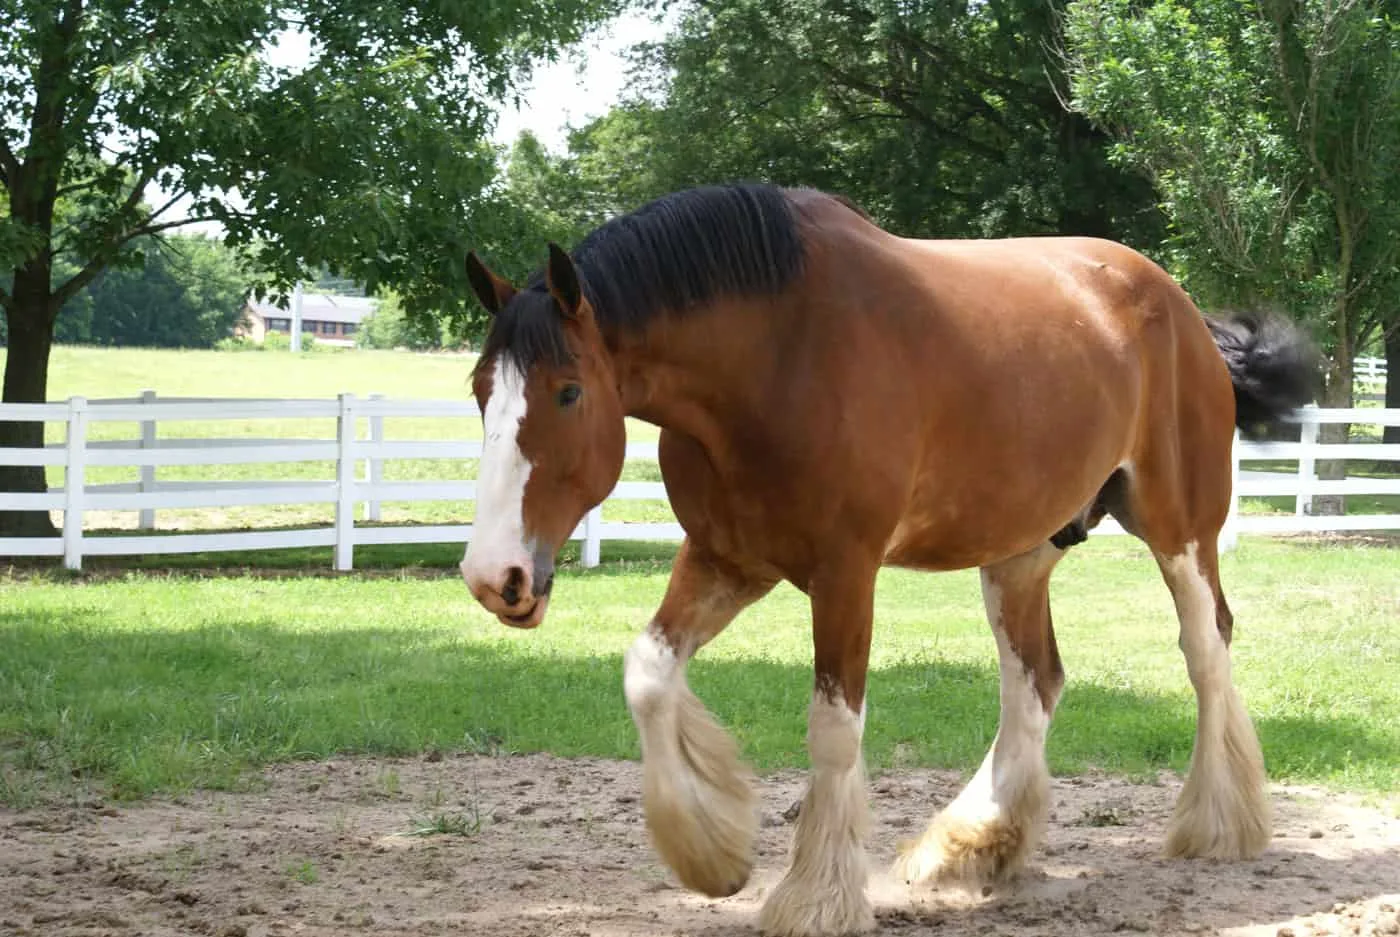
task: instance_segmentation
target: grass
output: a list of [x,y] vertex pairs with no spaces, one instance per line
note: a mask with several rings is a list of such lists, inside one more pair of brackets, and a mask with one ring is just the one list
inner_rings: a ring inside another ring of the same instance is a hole
[[[608,551],[617,558],[592,571],[564,565],[548,622],[532,634],[505,629],[477,608],[453,571],[457,549],[415,548],[416,568],[399,567],[407,553],[365,549],[365,568],[349,575],[311,574],[279,551],[286,568],[242,572],[250,557],[187,559],[188,567],[126,568],[115,561],[80,576],[13,571],[0,582],[0,799],[13,805],[93,790],[121,799],[198,787],[245,788],[266,763],[347,753],[528,752],[636,758],[636,733],[621,693],[622,653],[659,603],[669,572],[669,547],[626,546]],[[1388,795],[1400,788],[1400,565],[1394,545],[1335,545],[1247,538],[1224,561],[1223,574],[1236,616],[1235,675],[1260,732],[1272,778]],[[1057,628],[1069,682],[1048,742],[1052,770],[1063,775],[1095,768],[1137,777],[1187,766],[1194,730],[1194,702],[1176,643],[1176,624],[1167,592],[1146,552],[1132,540],[1103,538],[1076,548],[1053,582]],[[879,580],[866,750],[872,770],[924,765],[973,769],[996,733],[997,663],[973,571],[936,575],[887,570]],[[812,680],[809,611],[804,597],[785,585],[745,614],[694,661],[690,680],[761,770],[806,765],[804,720]]]

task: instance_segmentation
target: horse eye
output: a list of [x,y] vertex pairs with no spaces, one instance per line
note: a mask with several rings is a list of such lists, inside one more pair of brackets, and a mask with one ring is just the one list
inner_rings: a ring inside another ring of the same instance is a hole
[[576,384],[567,384],[558,392],[558,402],[561,407],[568,407],[577,401],[581,395],[582,391],[580,386]]

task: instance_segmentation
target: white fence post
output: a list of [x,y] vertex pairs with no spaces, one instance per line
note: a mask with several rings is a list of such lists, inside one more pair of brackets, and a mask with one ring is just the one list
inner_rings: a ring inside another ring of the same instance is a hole
[[600,565],[601,548],[602,508],[600,504],[588,512],[585,517],[584,538],[582,546],[581,557],[582,566],[586,568],[592,568]]
[[83,397],[72,397],[69,401],[69,410],[67,427],[64,516],[62,530],[64,565],[68,570],[80,570],[82,565],[83,504],[85,484],[87,417],[88,401]]
[[338,572],[353,569],[355,489],[356,465],[354,455],[356,430],[354,410],[354,394],[342,393],[339,397],[339,413],[337,427],[338,450],[337,463],[337,497],[335,511],[335,529],[334,567]]
[[1302,409],[1303,420],[1300,425],[1300,438],[1301,450],[1298,461],[1298,482],[1295,500],[1295,515],[1300,517],[1312,513],[1312,494],[1316,477],[1316,459],[1314,448],[1318,443],[1320,425],[1316,418],[1316,405],[1308,405]]
[[1233,437],[1231,453],[1231,489],[1227,516],[1218,538],[1218,552],[1223,553],[1234,549],[1238,543],[1238,521],[1240,501],[1239,489],[1241,477],[1241,443],[1240,432],[1236,430]]
[[[375,486],[382,482],[383,474],[383,461],[377,454],[371,454],[368,460],[367,478],[369,485]],[[369,417],[369,439],[372,444],[382,443],[384,439],[384,417],[376,412]],[[381,520],[381,503],[372,496],[366,506],[366,521],[377,522]],[[383,400],[383,394],[371,394],[368,398],[372,401]]]
[[[141,448],[145,450],[154,449],[156,444],[157,426],[155,419],[146,419],[141,422]],[[155,490],[155,465],[143,464],[140,468],[140,492],[147,493]],[[139,514],[139,529],[150,530],[155,528],[155,508],[141,508]],[[143,404],[154,404],[158,393],[152,389],[142,390],[140,399]]]

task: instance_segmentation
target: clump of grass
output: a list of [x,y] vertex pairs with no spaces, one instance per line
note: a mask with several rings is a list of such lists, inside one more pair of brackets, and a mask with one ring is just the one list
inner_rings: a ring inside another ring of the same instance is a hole
[[304,885],[313,885],[319,880],[319,873],[313,861],[309,859],[305,859],[298,862],[293,862],[288,865],[286,871],[290,878]]
[[1075,825],[1093,827],[1127,826],[1138,812],[1129,805],[1122,803],[1105,802],[1088,806],[1082,812]]
[[439,835],[472,837],[481,832],[484,823],[482,814],[475,806],[462,811],[438,811],[412,821],[409,831],[405,835],[422,837]]

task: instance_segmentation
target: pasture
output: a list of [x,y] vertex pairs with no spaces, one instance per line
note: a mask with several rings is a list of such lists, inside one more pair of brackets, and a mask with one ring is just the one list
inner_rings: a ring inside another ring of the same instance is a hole
[[[581,570],[567,551],[549,620],[537,633],[511,632],[478,609],[455,572],[461,548],[363,548],[354,574],[330,574],[322,550],[98,561],[77,577],[25,566],[0,577],[0,929],[7,933],[422,934],[749,935],[757,905],[782,871],[806,764],[804,733],[811,678],[808,604],[786,585],[743,615],[691,665],[691,682],[761,773],[764,818],[756,880],[734,898],[711,902],[680,890],[649,848],[641,819],[636,733],[621,693],[622,653],[661,599],[673,549],[668,545],[610,545],[601,568]],[[1164,862],[1156,853],[1191,746],[1195,711],[1167,592],[1146,550],[1128,538],[1097,538],[1075,549],[1054,576],[1051,596],[1068,682],[1048,743],[1055,798],[1049,836],[1021,890],[971,897],[924,888],[912,895],[881,873],[871,885],[882,932],[913,934],[1282,933],[1391,933],[1400,876],[1400,563],[1393,540],[1246,538],[1221,564],[1236,623],[1234,674],[1259,730],[1277,808],[1275,844],[1253,863]],[[879,580],[866,742],[875,825],[869,844],[877,873],[975,768],[996,730],[997,662],[974,572],[927,575],[887,569]],[[341,391],[438,398],[464,395],[470,358],[380,353],[289,355],[57,350],[51,395],[122,396],[153,386],[163,395],[326,396]],[[282,508],[265,517],[185,516],[181,524],[299,522]]]

